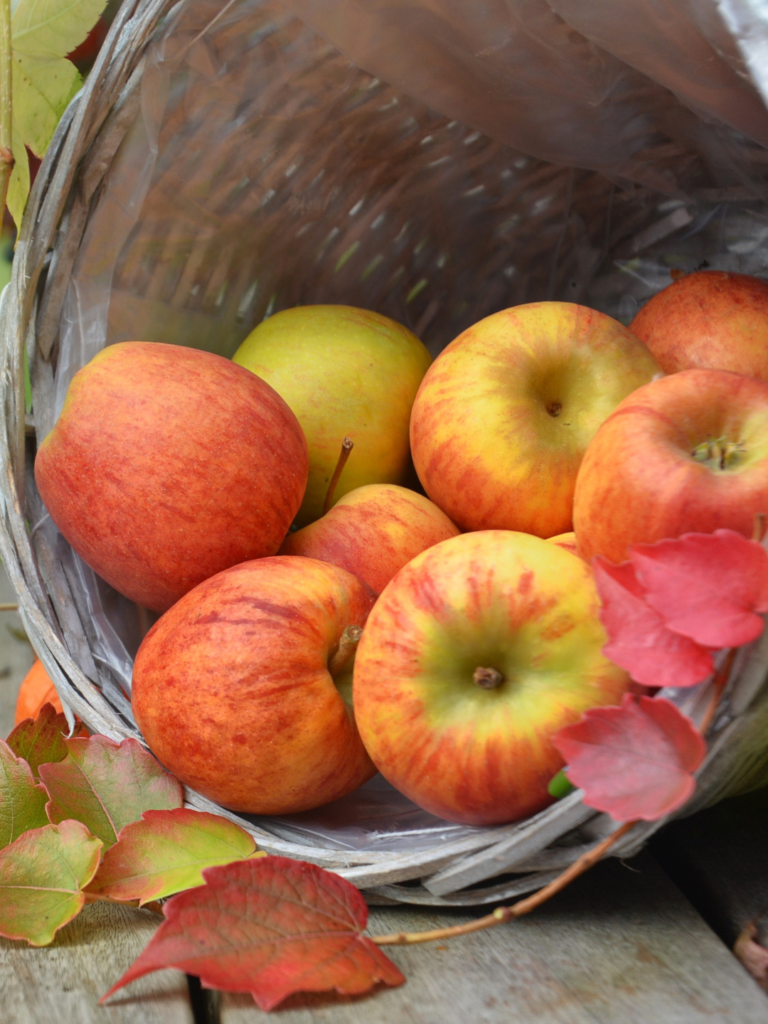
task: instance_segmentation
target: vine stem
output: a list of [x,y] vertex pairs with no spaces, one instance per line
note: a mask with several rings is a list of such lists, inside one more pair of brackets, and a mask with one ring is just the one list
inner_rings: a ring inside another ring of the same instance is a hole
[[490,914],[471,922],[461,925],[428,931],[411,933],[404,932],[373,936],[369,936],[376,945],[408,945],[456,937],[493,927],[522,916],[537,908],[566,887],[571,881],[591,868],[617,841],[631,830],[638,822],[634,820],[625,823],[599,843],[580,857],[568,868],[550,883],[537,892],[508,907],[499,907]]
[[12,147],[12,56],[11,17],[11,0],[0,0],[0,210],[5,210],[9,182],[14,163]]

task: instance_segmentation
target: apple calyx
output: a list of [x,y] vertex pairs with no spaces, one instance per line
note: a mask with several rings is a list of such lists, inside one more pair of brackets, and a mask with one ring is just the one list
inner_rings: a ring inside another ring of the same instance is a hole
[[328,666],[331,676],[335,676],[348,666],[354,656],[363,631],[362,627],[351,623],[344,630],[338,643],[330,654]]
[[546,407],[546,411],[551,417],[556,418],[559,416],[562,411],[562,403],[558,401],[553,401],[548,403]]
[[345,436],[342,442],[340,454],[335,468],[329,483],[323,505],[322,514],[324,515],[328,512],[332,505],[335,492],[338,482],[354,445],[354,443],[349,436]]
[[739,464],[746,449],[742,442],[728,441],[724,436],[716,439],[705,441],[696,446],[691,453],[691,457],[697,462],[710,468],[723,471],[734,468]]
[[497,688],[505,681],[505,677],[501,672],[494,668],[486,667],[477,667],[473,674],[473,679],[474,683],[484,689],[489,690]]

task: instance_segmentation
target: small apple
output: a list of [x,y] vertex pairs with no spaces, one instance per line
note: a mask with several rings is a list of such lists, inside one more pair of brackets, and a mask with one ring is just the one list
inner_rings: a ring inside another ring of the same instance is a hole
[[107,347],[74,376],[59,420],[40,446],[35,463],[35,481],[51,518],[78,554],[104,579],[123,594],[150,609],[162,612],[204,579],[229,566],[248,559],[276,553],[301,502],[307,477],[307,445],[294,414],[271,387],[231,361],[204,351],[156,343],[128,342]]
[[588,560],[599,554],[617,563],[627,558],[628,545],[653,542],[691,532],[709,533],[727,527],[751,537],[757,513],[768,513],[768,382],[724,370],[690,369],[653,381],[626,398],[600,428],[586,452],[575,488],[574,525],[580,554]]
[[348,570],[366,583],[378,595],[394,575],[417,554],[441,541],[457,535],[459,531],[443,512],[427,498],[415,492],[393,484],[371,484],[348,492],[322,518],[287,536],[280,550],[280,554],[301,555],[326,561]]
[[14,719],[14,725],[18,725],[22,721],[29,718],[36,719],[45,703],[50,703],[56,712],[61,713],[63,709],[60,699],[54,685],[41,661],[35,660],[22,682],[16,700]]
[[410,469],[408,426],[412,400],[432,359],[421,341],[404,327],[381,314],[344,305],[317,305],[292,308],[275,314],[257,326],[236,352],[233,361],[247,368],[271,385],[285,400],[296,415],[306,435],[309,448],[309,477],[305,496],[296,521],[300,527],[323,516],[326,493],[345,437],[350,437],[355,447],[335,489],[337,499],[351,490],[369,483],[405,483]]
[[628,676],[600,653],[607,638],[598,614],[599,602],[591,570],[582,560],[554,544],[530,535],[505,531],[480,531],[446,540],[417,556],[388,584],[371,612],[356,657],[353,688],[356,718],[365,746],[381,773],[413,802],[442,818],[471,825],[493,825],[512,821],[539,811],[551,801],[547,788],[552,778],[564,765],[551,740],[553,734],[595,705],[619,703],[628,685]]
[[507,309],[480,321],[454,340],[437,358],[423,379],[411,415],[411,444],[415,468],[427,494],[461,530],[510,529],[548,537],[571,530],[573,491],[578,469],[586,447],[599,426],[621,399],[660,371],[646,347],[617,321],[592,309],[570,303],[540,302]]
[[311,809],[347,794],[375,773],[358,734],[351,709],[351,677],[356,644],[373,599],[361,582],[344,570],[314,559],[275,556],[239,564],[201,583],[160,618],[141,643],[134,665],[132,703],[136,720],[152,752],[183,783],[232,810],[258,814],[282,814]]
[[701,271],[682,276],[651,298],[635,316],[630,328],[649,348],[665,372],[672,373],[691,368],[709,368],[734,371],[768,381],[768,282],[751,276],[720,271]]

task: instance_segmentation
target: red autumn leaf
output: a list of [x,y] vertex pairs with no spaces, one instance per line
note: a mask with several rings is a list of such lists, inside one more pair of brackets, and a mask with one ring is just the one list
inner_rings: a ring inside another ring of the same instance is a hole
[[732,951],[748,972],[759,982],[765,982],[768,978],[768,950],[756,941],[757,929],[754,923],[750,923],[739,933]]
[[630,673],[636,682],[649,686],[687,687],[697,684],[713,673],[714,667],[711,651],[692,640],[670,630],[659,613],[646,603],[644,590],[637,579],[633,565],[627,561],[616,566],[599,556],[593,560],[594,576],[601,602],[600,616],[610,639],[603,649],[605,656]]
[[45,826],[48,822],[46,811],[47,794],[43,786],[37,784],[29,765],[22,759],[17,757],[6,742],[0,740],[0,850],[12,843],[21,835],[29,830]]
[[41,764],[60,762],[68,755],[65,739],[70,730],[64,713],[57,713],[50,703],[43,705],[36,719],[28,718],[19,723],[8,736],[7,743],[17,756],[25,759],[36,776]]
[[116,844],[106,851],[98,871],[89,888],[89,892],[125,901],[138,899],[141,904],[205,884],[202,870],[258,854],[253,837],[238,825],[220,816],[185,808],[145,811],[141,820],[123,827]]
[[57,823],[70,818],[84,823],[94,835],[99,837],[107,848],[116,842],[118,834],[123,827],[139,819],[144,811],[152,809],[164,810],[182,806],[183,796],[180,783],[163,769],[159,762],[134,739],[126,739],[119,744],[101,735],[64,740],[68,751],[67,759],[59,763],[41,765],[40,775],[50,795],[47,811],[50,822]]
[[363,932],[369,912],[362,896],[351,883],[316,866],[275,856],[256,860],[244,860],[203,872],[207,884],[172,897],[163,907],[165,920],[141,955],[101,1001],[130,982],[158,969],[173,968],[198,976],[205,987],[234,992],[250,992],[261,1010],[270,1010],[293,992],[334,990],[351,995],[367,992],[376,982],[399,986],[405,979],[397,968]]
[[768,552],[759,544],[732,530],[722,529],[710,534],[693,533],[649,545],[638,545],[630,550],[630,558],[649,604],[658,611],[669,629],[710,648],[736,647],[751,642],[762,633],[764,621],[759,613],[768,613]]
[[636,702],[632,695],[626,694],[620,707],[598,707],[588,710],[579,722],[561,729],[553,738],[554,745],[567,762],[566,774],[570,782],[585,791],[584,801],[586,805],[611,815],[616,821],[655,820],[682,806],[696,788],[693,773],[700,765],[706,752],[706,743],[690,720],[667,699],[642,697]]

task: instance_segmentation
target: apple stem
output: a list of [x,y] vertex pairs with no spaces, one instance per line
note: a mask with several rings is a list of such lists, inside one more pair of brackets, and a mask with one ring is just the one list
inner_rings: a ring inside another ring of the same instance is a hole
[[505,676],[495,668],[477,667],[473,674],[473,679],[474,683],[484,689],[489,690],[497,688],[505,681]]
[[354,444],[352,440],[346,435],[342,442],[340,454],[332,476],[330,480],[323,505],[322,513],[325,515],[331,507],[338,482],[346,464]]
[[362,627],[351,623],[344,630],[338,644],[331,655],[329,661],[329,671],[333,677],[344,668],[354,654],[363,632]]
[[761,543],[765,537],[766,531],[766,514],[763,512],[757,512],[754,517],[752,540]]
[[395,932],[391,935],[372,935],[371,939],[378,946],[410,946],[420,942],[431,942],[437,939],[450,939],[502,925],[536,909],[595,864],[619,840],[635,827],[638,821],[626,821],[622,826],[576,860],[555,879],[537,893],[519,900],[510,906],[498,906],[495,911],[465,925],[455,925],[451,928],[436,928],[429,932]]
[[497,908],[490,914],[466,924],[428,931],[411,933],[403,932],[370,937],[376,945],[408,945],[455,937],[490,928],[525,915],[544,903],[567,886],[570,882],[593,866],[616,842],[636,825],[638,821],[630,821],[625,823],[603,840],[576,860],[572,865],[546,886],[532,895],[521,900],[510,906]]

